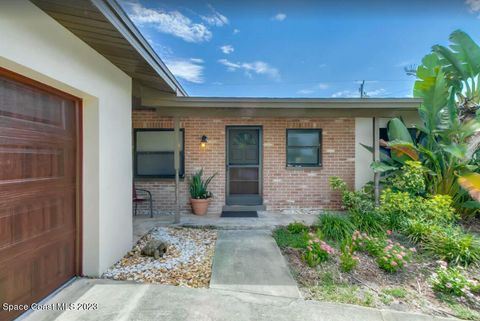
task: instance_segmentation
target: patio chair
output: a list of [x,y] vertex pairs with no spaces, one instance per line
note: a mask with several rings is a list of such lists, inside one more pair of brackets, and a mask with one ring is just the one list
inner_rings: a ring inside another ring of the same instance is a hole
[[[153,201],[151,192],[147,190],[143,189],[136,189],[134,184],[132,185],[133,189],[133,194],[132,192],[133,199],[132,199],[134,206],[134,214],[136,217],[137,213],[137,205],[138,203],[142,203],[147,201],[149,202],[150,212],[150,216],[152,219],[153,215]],[[146,194],[146,197],[141,197],[136,193],[138,192],[142,192]]]

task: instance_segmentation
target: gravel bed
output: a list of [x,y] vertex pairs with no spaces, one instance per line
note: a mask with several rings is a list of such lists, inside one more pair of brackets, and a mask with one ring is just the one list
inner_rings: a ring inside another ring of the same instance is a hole
[[[159,227],[152,230],[138,241],[131,251],[104,273],[102,277],[111,279],[164,284],[192,287],[208,287],[210,281],[212,261],[217,233],[215,230],[201,229],[179,228]],[[145,244],[152,239],[160,240],[168,244],[166,253],[159,259],[141,255],[141,251]]]

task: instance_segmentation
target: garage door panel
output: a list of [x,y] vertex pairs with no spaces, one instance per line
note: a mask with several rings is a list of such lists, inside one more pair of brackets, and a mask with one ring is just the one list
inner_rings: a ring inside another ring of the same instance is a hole
[[[38,301],[76,274],[76,222],[78,202],[77,178],[78,158],[77,118],[79,102],[69,96],[29,81],[19,81],[19,75],[11,76],[0,68],[0,194],[2,198],[0,205],[0,301],[16,304],[30,304]],[[19,312],[10,314],[0,311],[0,320],[13,319]]]
[[10,208],[5,208],[1,210],[2,220],[5,224],[1,229],[6,233],[2,233],[0,247],[13,244],[18,243],[59,228],[67,229],[71,229],[75,227],[74,217],[63,215],[67,212],[71,212],[75,210],[75,195],[74,191],[62,191],[62,196],[47,197],[40,199],[35,198],[25,199],[23,203]]
[[16,81],[5,78],[0,78],[0,111],[3,116],[18,120],[22,120],[58,127],[65,128],[65,111],[72,108],[75,102],[70,101],[58,96],[50,94],[31,86],[20,83]]

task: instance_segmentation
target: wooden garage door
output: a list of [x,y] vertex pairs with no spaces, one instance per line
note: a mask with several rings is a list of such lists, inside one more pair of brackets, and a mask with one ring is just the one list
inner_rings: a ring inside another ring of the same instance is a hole
[[[0,68],[0,304],[30,304],[43,298],[77,273],[78,252],[77,235],[79,178],[78,166],[79,150],[77,146],[79,101],[72,97],[4,70]],[[0,305],[0,320],[8,320],[20,314],[3,312]]]

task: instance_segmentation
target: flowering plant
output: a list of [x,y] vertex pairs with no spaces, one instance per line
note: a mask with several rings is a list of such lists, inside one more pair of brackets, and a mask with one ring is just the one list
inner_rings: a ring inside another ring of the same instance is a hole
[[304,261],[310,266],[313,267],[327,260],[328,260],[329,256],[335,253],[335,250],[329,245],[318,237],[312,233],[308,233],[308,237],[307,246],[305,252],[303,256]]
[[377,263],[379,267],[386,271],[391,272],[396,272],[404,268],[411,259],[412,253],[416,252],[415,248],[406,249],[406,248],[398,243],[394,243],[389,239],[387,239],[387,244],[384,248],[381,254],[377,256]]
[[[394,243],[391,239],[379,238],[370,236],[365,233],[361,233],[356,230],[352,236],[353,247],[358,250],[362,250],[375,257],[378,265],[382,269],[389,272],[396,272],[404,268],[411,259],[412,254],[416,252],[415,248],[406,249],[404,246],[397,242]],[[386,232],[388,236],[392,234],[390,230]]]
[[470,297],[475,296],[471,293],[471,289],[475,288],[476,284],[474,281],[469,280],[464,276],[462,268],[458,266],[454,267],[448,267],[447,263],[443,261],[436,261],[439,263],[439,267],[436,272],[432,274],[431,281],[432,286],[435,291],[460,297]]

